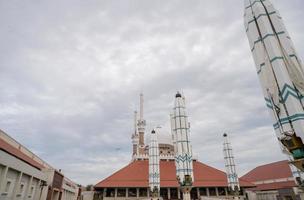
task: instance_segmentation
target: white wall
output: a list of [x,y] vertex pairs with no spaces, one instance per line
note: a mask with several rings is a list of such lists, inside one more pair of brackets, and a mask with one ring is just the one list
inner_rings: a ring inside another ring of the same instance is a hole
[[0,199],[3,200],[45,200],[39,197],[46,195],[41,194],[41,189],[44,189],[40,186],[43,181],[46,181],[46,177],[43,172],[11,155],[1,150],[0,151]]

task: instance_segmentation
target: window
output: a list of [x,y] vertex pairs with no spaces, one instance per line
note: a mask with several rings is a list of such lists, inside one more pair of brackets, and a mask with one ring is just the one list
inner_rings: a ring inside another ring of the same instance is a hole
[[168,199],[168,189],[166,188],[160,188],[160,196],[164,198],[162,199]]
[[191,192],[190,190],[191,199],[199,199],[197,195],[197,188],[192,188]]
[[117,197],[126,197],[126,189],[124,188],[118,188],[117,191]]
[[128,191],[128,197],[137,197],[137,189],[135,188],[129,188]]
[[200,196],[207,196],[207,188],[199,188]]
[[29,192],[28,197],[28,198],[32,199],[34,195],[35,190],[35,186],[33,185],[32,185]]
[[17,195],[17,197],[19,197],[23,198],[25,190],[25,184],[24,183],[20,183],[19,192]]
[[12,179],[7,179],[5,186],[4,191],[1,195],[5,196],[9,199],[12,195],[13,190],[14,186],[14,183]]
[[212,196],[216,196],[216,188],[209,188],[209,195]]
[[223,187],[219,187],[218,190],[218,195],[221,196],[225,196],[226,194],[225,189]]
[[7,180],[7,181],[5,189],[5,193],[9,193],[12,183],[10,180]]
[[178,199],[178,189],[176,188],[170,188],[170,195],[171,199]]
[[115,189],[113,188],[107,188],[106,191],[106,197],[115,197]]
[[139,188],[139,197],[147,197],[147,188]]

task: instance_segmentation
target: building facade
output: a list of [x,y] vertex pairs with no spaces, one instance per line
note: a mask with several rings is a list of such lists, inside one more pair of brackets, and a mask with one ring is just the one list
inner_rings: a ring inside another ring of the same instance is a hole
[[79,196],[79,189],[77,185],[71,181],[60,172],[48,164],[22,145],[16,141],[0,129],[0,199],[3,200],[77,200]]
[[[94,200],[109,199],[109,200],[116,199],[146,199],[151,197],[148,182],[148,160],[137,160],[132,162],[125,167],[95,185],[95,193]],[[198,161],[193,161],[194,173],[194,180],[193,187],[191,191],[191,199],[212,198],[220,199],[227,198],[232,198],[232,195],[229,193],[226,173],[204,164]],[[173,159],[160,160],[160,196],[164,199],[182,199],[182,193],[179,188],[179,184],[176,179],[175,164]],[[241,190],[240,195],[241,198],[245,198],[243,191],[246,189],[254,186],[253,184],[242,179],[240,179]]]
[[250,181],[257,186],[254,188],[247,189],[246,192],[250,200],[269,200],[292,199],[299,199],[303,198],[303,193],[296,184],[295,180],[293,176],[287,160],[276,162],[259,166],[250,171],[241,178],[245,180]]

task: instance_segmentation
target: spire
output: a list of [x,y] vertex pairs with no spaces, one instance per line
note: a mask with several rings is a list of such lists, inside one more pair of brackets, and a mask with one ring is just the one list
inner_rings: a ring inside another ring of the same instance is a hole
[[227,178],[227,179],[229,190],[233,191],[236,195],[237,194],[240,189],[239,183],[238,176],[236,172],[236,168],[232,151],[232,148],[230,144],[228,138],[228,136],[225,132],[223,135],[224,139],[223,148],[225,163]]
[[146,122],[143,117],[143,106],[144,100],[142,92],[140,95],[140,115],[137,126],[138,126],[139,138],[139,154],[144,154],[145,152],[145,146],[144,137]]
[[138,134],[137,125],[137,111],[134,111],[134,134],[137,135]]
[[144,101],[143,97],[143,93],[140,93],[140,120],[143,120],[143,105]]
[[138,153],[139,149],[138,150],[139,142],[139,138],[137,130],[137,111],[134,111],[134,133],[132,135],[133,155],[134,157],[134,155],[138,155],[139,151]]
[[158,199],[159,195],[160,187],[160,181],[159,156],[159,147],[158,143],[157,132],[154,130],[152,130],[150,139],[149,150],[149,184],[150,190],[152,194],[153,199]]
[[183,192],[183,199],[190,199],[190,193],[192,185],[194,179],[193,174],[192,150],[189,138],[190,132],[188,122],[188,118],[186,112],[185,99],[178,91],[175,97],[175,103],[172,114],[171,119],[171,128],[173,133],[173,137],[175,144],[176,151],[175,160],[177,178]]

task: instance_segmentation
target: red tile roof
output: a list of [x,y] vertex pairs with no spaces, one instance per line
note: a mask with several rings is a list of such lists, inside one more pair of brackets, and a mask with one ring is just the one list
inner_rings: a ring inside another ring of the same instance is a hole
[[[257,167],[249,172],[243,176],[241,178],[247,181],[254,182],[264,181],[269,180],[293,178],[292,173],[287,160],[282,160],[284,161],[280,161],[260,166]],[[295,187],[296,185],[295,181],[285,180],[287,181],[268,183],[256,184],[257,186],[256,188],[252,188],[251,190],[256,191],[275,190],[284,188],[288,188]]]
[[14,156],[19,159],[36,168],[40,170],[45,167],[40,164],[25,154],[18,149],[12,146],[4,140],[0,138],[0,149]]
[[[123,168],[107,178],[96,184],[94,188],[115,187],[148,187],[148,160],[142,161],[135,161]],[[194,187],[217,187],[215,186],[223,187],[227,187],[227,181],[226,174],[223,172],[197,161],[193,162],[194,172]],[[160,183],[161,187],[179,187],[178,183],[176,179],[175,165],[174,161],[160,161]],[[240,183],[242,187],[255,187],[252,183],[240,179]]]
[[264,184],[260,184],[256,186],[258,187],[254,188],[250,188],[249,190],[254,191],[261,191],[274,190],[286,188],[291,188],[296,186],[295,182],[293,181],[286,181],[284,182],[279,182]]
[[260,166],[257,167],[250,171],[242,177],[244,179],[251,182],[255,182],[259,181],[275,179],[287,178],[292,177],[292,173],[288,164],[288,161],[286,160],[282,160],[284,161],[280,161],[264,165]]

